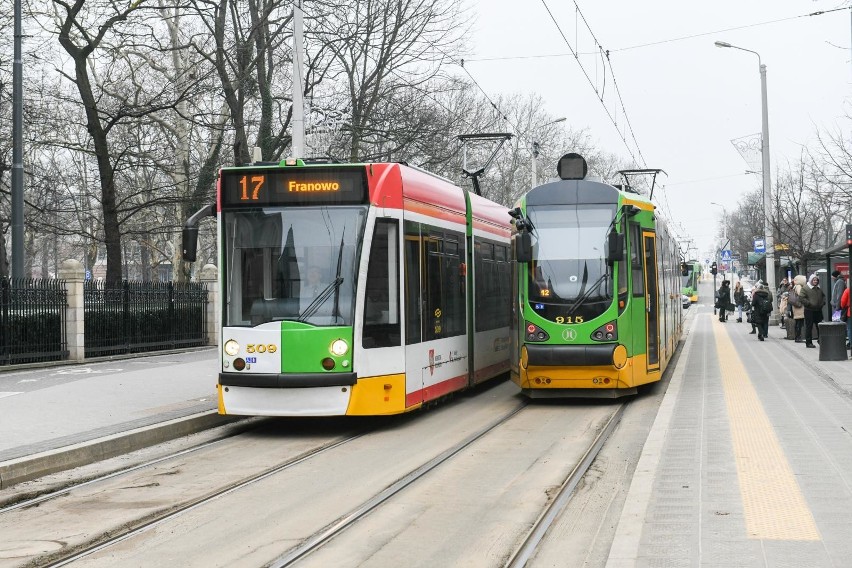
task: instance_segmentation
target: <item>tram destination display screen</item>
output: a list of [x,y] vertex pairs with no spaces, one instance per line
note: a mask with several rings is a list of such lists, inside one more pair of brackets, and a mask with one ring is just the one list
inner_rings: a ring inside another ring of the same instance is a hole
[[339,205],[368,203],[368,193],[364,168],[313,168],[307,169],[265,168],[263,169],[245,169],[221,170],[221,203],[223,207],[262,207],[280,205]]

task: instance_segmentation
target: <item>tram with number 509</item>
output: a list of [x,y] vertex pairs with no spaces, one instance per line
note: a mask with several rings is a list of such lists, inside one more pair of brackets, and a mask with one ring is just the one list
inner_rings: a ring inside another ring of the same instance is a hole
[[184,259],[195,261],[199,220],[206,215],[217,216],[222,321],[217,405],[221,414],[283,416],[379,415],[405,413],[454,392],[508,372],[511,278],[509,210],[423,170],[398,163],[332,164],[289,159],[279,163],[223,168],[217,180],[217,203],[204,208],[190,218],[184,229]]
[[523,195],[512,212],[514,226],[513,247],[516,262],[513,277],[512,379],[529,397],[616,397],[637,393],[637,386],[659,380],[677,346],[682,328],[682,318],[679,249],[650,199],[630,190],[585,179],[588,165],[578,154],[567,154],[560,159],[557,169],[560,179],[537,187]]

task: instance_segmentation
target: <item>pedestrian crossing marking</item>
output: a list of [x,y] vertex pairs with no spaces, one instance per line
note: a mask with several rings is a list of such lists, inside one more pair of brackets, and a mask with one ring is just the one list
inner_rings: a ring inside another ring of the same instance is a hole
[[713,325],[732,439],[748,537],[755,539],[808,541],[821,539],[813,515],[806,502],[773,428],[743,364],[724,326]]

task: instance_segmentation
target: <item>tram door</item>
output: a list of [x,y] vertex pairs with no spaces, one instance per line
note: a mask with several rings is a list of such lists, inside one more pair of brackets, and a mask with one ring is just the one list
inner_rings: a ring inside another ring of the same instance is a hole
[[646,313],[647,368],[649,372],[660,369],[660,356],[659,352],[660,334],[658,280],[656,246],[656,235],[652,232],[643,231],[645,275]]

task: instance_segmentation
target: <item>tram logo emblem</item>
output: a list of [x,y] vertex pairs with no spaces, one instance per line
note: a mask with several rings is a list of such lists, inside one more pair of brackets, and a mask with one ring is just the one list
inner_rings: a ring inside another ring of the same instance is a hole
[[571,341],[575,340],[577,335],[576,330],[572,329],[567,329],[562,332],[562,338],[567,341]]

